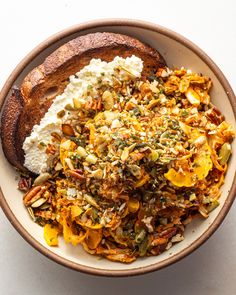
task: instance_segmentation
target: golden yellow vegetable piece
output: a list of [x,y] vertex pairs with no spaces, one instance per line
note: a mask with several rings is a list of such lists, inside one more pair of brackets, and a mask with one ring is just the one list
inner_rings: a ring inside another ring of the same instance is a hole
[[88,229],[86,233],[86,236],[85,241],[87,245],[90,249],[96,249],[101,241],[102,239],[102,229],[95,230],[91,229]]
[[100,224],[96,224],[92,225],[94,224],[89,224],[88,222],[86,223],[76,220],[76,223],[80,224],[81,226],[86,227],[92,229],[96,229],[94,230],[99,229],[100,229],[104,226]]
[[95,128],[93,124],[90,124],[89,129],[90,129],[90,133],[89,140],[90,144],[93,144],[95,139]]
[[81,215],[81,214],[83,211],[79,206],[73,205],[71,207],[71,217],[73,220],[80,215]]
[[208,144],[206,143],[205,143],[198,152],[194,160],[194,166],[195,164],[194,172],[197,176],[198,180],[202,180],[203,179],[207,176],[209,172],[212,168],[211,154],[211,150]]
[[58,237],[59,231],[58,227],[56,227],[50,224],[46,224],[44,227],[44,238],[46,242],[49,246],[58,246]]
[[143,186],[147,181],[148,183],[148,181],[150,178],[151,177],[147,174],[145,174],[140,180],[135,183],[135,188]]
[[129,198],[128,204],[128,208],[129,212],[134,213],[138,211],[140,205],[138,200],[134,198],[130,199]]
[[[197,154],[195,155],[193,163],[191,169],[192,167],[193,172],[186,171],[182,171],[178,172],[175,169],[171,168],[168,172],[164,174],[165,177],[175,185],[179,187],[184,187],[182,186],[189,187],[194,186],[197,181],[200,180],[204,179],[212,168],[211,154],[211,150],[207,142],[205,142],[198,150]],[[194,136],[195,136],[196,132],[193,132]]]
[[171,168],[168,172],[164,174],[165,177],[175,185],[179,187],[184,187],[182,186],[189,187],[193,186],[195,182],[194,181],[192,177],[193,177],[192,173],[188,172],[183,172],[181,173],[176,171],[175,169]]
[[201,99],[200,101],[200,96],[198,94],[193,88],[189,87],[185,94],[188,100],[192,105],[196,106],[200,105]]
[[74,246],[75,246],[83,241],[86,235],[87,234],[83,234],[79,235],[73,234],[71,227],[68,225],[65,218],[64,217],[62,222],[63,230],[63,236],[66,243],[70,243]]
[[125,118],[127,119],[134,128],[135,130],[139,131],[143,131],[141,125],[137,119],[130,117]]

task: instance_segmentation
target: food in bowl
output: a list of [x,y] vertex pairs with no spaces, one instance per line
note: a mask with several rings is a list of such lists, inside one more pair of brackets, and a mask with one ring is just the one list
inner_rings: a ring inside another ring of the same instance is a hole
[[[88,253],[105,257],[109,260],[130,263],[139,257],[157,255],[168,249],[175,243],[184,239],[184,228],[194,218],[200,215],[207,219],[209,213],[217,206],[220,195],[220,187],[223,183],[231,150],[230,144],[235,134],[231,125],[225,121],[223,116],[211,102],[209,93],[212,83],[210,78],[184,69],[169,69],[160,54],[155,50],[131,37],[110,33],[96,33],[77,38],[57,50],[40,66],[31,72],[24,80],[20,90],[15,90],[13,95],[7,103],[2,118],[2,139],[4,151],[10,162],[21,170],[25,171],[19,183],[19,188],[25,190],[24,203],[34,221],[44,226],[44,237],[49,246],[58,246],[58,235],[63,235],[65,241],[75,246],[80,243]],[[9,132],[9,112],[14,111],[10,130],[15,132]],[[16,149],[20,143],[20,149]]]

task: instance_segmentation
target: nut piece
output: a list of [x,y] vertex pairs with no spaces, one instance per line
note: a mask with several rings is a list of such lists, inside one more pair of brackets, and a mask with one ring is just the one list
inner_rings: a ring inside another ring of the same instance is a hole
[[91,154],[86,157],[86,162],[90,163],[91,164],[95,164],[97,161],[97,157],[94,155]]
[[23,200],[25,206],[30,206],[36,201],[40,198],[41,198],[42,194],[50,187],[50,184],[47,183],[46,185],[42,186],[40,185],[32,188],[29,192],[24,195]]
[[205,112],[207,113],[205,113],[209,120],[210,118],[211,122],[217,125],[219,125],[224,119],[224,117],[218,109],[215,106],[210,109]]
[[59,134],[56,132],[52,132],[51,135],[52,136],[54,141],[61,142],[61,138],[60,134]]
[[46,199],[45,198],[41,198],[39,199],[32,204],[31,207],[33,208],[37,208],[44,204],[46,201]]
[[30,178],[21,177],[18,183],[18,189],[22,191],[27,192],[31,186],[31,183],[32,179]]
[[67,124],[62,124],[62,131],[64,135],[71,136],[75,136],[74,130],[73,129],[71,125]]
[[91,172],[91,177],[94,177],[96,179],[102,179],[103,177],[103,173],[102,169],[98,169]]
[[68,170],[68,172],[70,175],[72,177],[76,179],[81,181],[85,180],[85,178],[82,174],[82,171],[78,170]]
[[37,186],[43,183],[51,177],[51,176],[50,174],[46,172],[47,173],[43,173],[38,176],[34,181],[34,186]]
[[60,118],[64,117],[65,113],[65,110],[62,110],[57,113],[57,117]]
[[150,86],[151,85],[147,83],[143,83],[140,87],[140,91],[142,96],[144,96],[148,93],[151,92]]
[[83,147],[79,146],[77,149],[77,154],[81,157],[86,157],[87,156],[87,152],[86,151]]
[[160,101],[159,99],[155,99],[151,101],[147,107],[147,109],[152,109],[158,105]]
[[64,158],[65,162],[69,168],[69,169],[74,170],[74,166],[70,158],[65,158],[65,160]]
[[49,186],[35,186],[37,187],[33,187],[28,193],[27,192],[23,198],[23,203],[24,201],[25,206],[30,206],[36,201],[40,198],[43,193],[48,187]]

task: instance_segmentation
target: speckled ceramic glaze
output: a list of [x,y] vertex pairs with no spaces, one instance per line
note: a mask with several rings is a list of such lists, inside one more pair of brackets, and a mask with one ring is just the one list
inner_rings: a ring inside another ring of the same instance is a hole
[[[177,261],[190,253],[198,247],[211,236],[223,220],[227,213],[234,199],[236,188],[235,172],[236,160],[236,154],[231,157],[225,182],[222,188],[222,195],[220,199],[220,206],[215,209],[206,220],[198,219],[191,223],[187,228],[185,232],[185,240],[177,244],[169,250],[156,257],[141,258],[130,264],[126,264],[116,263],[87,254],[80,246],[75,247],[68,245],[67,246],[61,238],[59,247],[48,247],[43,238],[43,229],[32,221],[24,207],[22,201],[22,194],[17,189],[17,174],[6,160],[1,149],[0,154],[0,181],[1,189],[0,196],[1,206],[7,217],[20,234],[34,247],[39,251],[53,260],[70,268],[89,273],[98,275],[117,276],[125,276],[141,274],[162,268]],[[66,42],[78,36],[93,32],[101,32],[105,31],[121,33],[133,36],[157,49],[163,56],[167,62],[169,67],[176,66],[189,68],[196,72],[200,72],[210,77],[213,81],[214,86],[211,93],[213,102],[223,113],[228,121],[236,127],[235,117],[236,111],[236,103],[234,94],[230,86],[222,73],[210,58],[195,45],[176,33],[160,26],[140,21],[132,20],[134,21],[117,19],[115,20],[100,20],[74,26],[63,31],[51,37],[39,45],[30,53],[26,57],[16,68],[5,83],[0,95],[0,105],[2,106],[10,90],[13,85],[20,85],[25,75],[33,68],[40,64],[44,59],[48,55],[61,45]],[[236,142],[234,140],[233,149],[235,151]]]

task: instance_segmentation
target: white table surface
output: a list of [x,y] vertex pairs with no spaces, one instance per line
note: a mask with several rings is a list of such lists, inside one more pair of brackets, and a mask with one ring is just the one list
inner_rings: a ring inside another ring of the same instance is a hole
[[[30,1],[22,0],[16,1],[9,0],[0,2],[0,32],[1,36],[0,57],[0,88],[18,62],[36,45],[55,32],[74,24],[98,18],[121,17],[141,19],[160,24],[176,31],[193,41],[204,50],[218,65],[228,79],[235,92],[236,90],[236,4],[234,0],[217,1],[203,0],[193,1],[189,0],[135,1],[122,0],[118,1],[91,0],[83,1],[75,0],[59,1]],[[223,224],[211,238],[202,247],[186,258],[176,264],[160,271],[138,277],[124,278],[102,278],[79,273],[60,266],[40,254],[24,241],[11,225],[0,209],[0,295],[33,295],[92,294],[96,295],[117,294],[176,294],[203,295],[207,294],[222,295],[232,295],[236,293],[236,202],[232,207]]]

